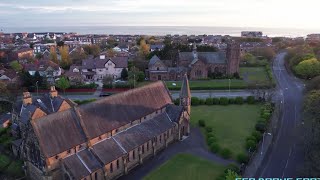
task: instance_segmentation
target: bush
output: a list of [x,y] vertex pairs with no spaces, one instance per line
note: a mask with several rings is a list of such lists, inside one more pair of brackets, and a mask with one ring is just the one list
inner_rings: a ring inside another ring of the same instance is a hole
[[207,98],[205,102],[206,105],[213,105],[213,99],[211,98]]
[[220,150],[220,146],[216,143],[214,143],[210,145],[210,148],[211,152],[216,153],[218,153]]
[[205,105],[205,100],[203,99],[199,99],[199,105]]
[[90,83],[92,84],[88,84],[76,85],[70,86],[69,90],[70,89],[94,89],[98,87],[98,85],[94,83]]
[[254,104],[255,103],[255,99],[254,96],[248,96],[246,100],[248,104]]
[[256,144],[258,142],[255,136],[250,136],[246,138],[246,141],[254,141]]
[[262,136],[261,132],[257,131],[255,131],[252,133],[252,137],[253,135],[255,137],[257,141],[260,141],[262,137]]
[[236,97],[235,99],[235,103],[238,104],[243,104],[244,103],[244,99],[241,97]]
[[228,105],[229,101],[228,98],[224,97],[221,97],[219,101],[221,105]]
[[269,120],[271,117],[271,113],[268,112],[264,112],[261,116],[261,118],[266,119],[264,120]]
[[247,142],[246,140],[246,148],[247,150],[251,150],[252,153],[256,148],[256,142],[252,140],[248,140]]
[[215,137],[215,134],[212,132],[206,134],[207,139],[211,138],[212,137],[216,138]]
[[174,100],[174,104],[177,105],[181,104],[180,103],[180,99],[178,98]]
[[229,104],[235,104],[235,99],[231,98],[229,100]]
[[213,132],[213,128],[211,127],[206,127],[205,129],[207,133]]
[[196,106],[200,104],[200,102],[199,98],[195,97],[192,97],[191,100],[191,105],[192,105]]
[[232,156],[232,152],[229,150],[231,149],[225,148],[221,150],[219,154],[220,154],[223,158],[228,159]]
[[249,159],[248,155],[243,153],[241,153],[237,155],[237,160],[241,165],[242,163],[247,164],[249,160]]
[[218,105],[220,101],[219,102],[219,98],[212,98],[213,103],[214,105]]
[[209,139],[208,137],[207,143],[209,146],[214,143],[217,143],[217,139],[214,137],[210,137]]
[[200,127],[205,127],[205,121],[203,120],[199,120],[198,123]]
[[224,172],[227,173],[229,169],[230,170],[234,172],[239,173],[240,173],[240,168],[235,164],[229,164],[226,168]]
[[266,128],[266,123],[264,122],[259,121],[256,125],[255,128],[256,130],[262,133],[265,132]]

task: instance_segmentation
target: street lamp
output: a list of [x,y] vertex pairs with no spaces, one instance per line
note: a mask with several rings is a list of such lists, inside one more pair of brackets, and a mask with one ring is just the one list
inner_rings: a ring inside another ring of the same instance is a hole
[[38,97],[38,82],[40,81],[36,81],[37,94]]

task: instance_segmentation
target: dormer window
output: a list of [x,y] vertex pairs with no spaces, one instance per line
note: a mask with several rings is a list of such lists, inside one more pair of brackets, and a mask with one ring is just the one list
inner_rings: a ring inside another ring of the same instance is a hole
[[59,156],[57,155],[56,154],[55,159],[59,159]]
[[159,71],[159,67],[157,67],[158,72]]
[[69,150],[68,149],[67,154],[70,154],[71,152],[71,150]]

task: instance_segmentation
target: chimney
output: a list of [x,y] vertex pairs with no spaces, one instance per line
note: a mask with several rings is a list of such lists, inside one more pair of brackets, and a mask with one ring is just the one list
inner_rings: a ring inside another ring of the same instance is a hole
[[23,104],[25,105],[32,104],[32,98],[30,92],[23,92]]
[[50,97],[53,98],[58,96],[58,92],[55,88],[55,86],[51,86],[50,93]]
[[100,59],[105,59],[105,55],[100,55]]

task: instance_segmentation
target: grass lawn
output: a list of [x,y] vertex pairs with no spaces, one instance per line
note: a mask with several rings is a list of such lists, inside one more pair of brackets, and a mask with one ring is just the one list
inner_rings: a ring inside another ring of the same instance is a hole
[[270,83],[270,81],[267,74],[265,67],[241,67],[240,70],[240,74],[241,78],[243,78],[247,83],[251,83],[264,84]]
[[172,158],[155,170],[145,177],[144,180],[212,180],[217,178],[224,171],[225,167],[195,156],[187,154],[178,154]]
[[5,167],[10,164],[11,160],[10,162],[10,158],[5,155],[0,155],[0,170],[1,172],[4,168]]
[[212,127],[221,148],[226,148],[230,149],[233,155],[232,157],[234,158],[240,153],[245,151],[245,139],[251,134],[254,129],[256,123],[259,119],[259,116],[261,105],[234,105],[222,106],[218,105],[208,106],[193,106],[191,109],[191,124],[198,127],[198,120],[205,120],[206,126]]

